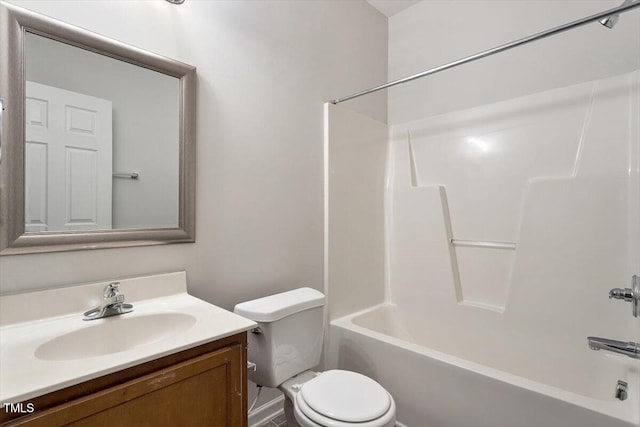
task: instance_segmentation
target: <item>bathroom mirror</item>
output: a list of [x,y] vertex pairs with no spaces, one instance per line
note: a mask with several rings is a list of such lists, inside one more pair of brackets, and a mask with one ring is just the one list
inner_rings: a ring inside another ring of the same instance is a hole
[[190,242],[195,240],[195,67],[148,52],[0,1],[0,97],[3,106],[0,134],[0,255]]

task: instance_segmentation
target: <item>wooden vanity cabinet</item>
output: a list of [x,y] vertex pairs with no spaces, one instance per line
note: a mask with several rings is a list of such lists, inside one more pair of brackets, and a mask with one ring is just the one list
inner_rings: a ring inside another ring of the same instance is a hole
[[37,410],[31,414],[19,415],[3,413],[1,426],[57,427],[62,426],[85,427],[182,427],[214,426],[247,427],[246,333],[242,333],[158,359],[29,400]]

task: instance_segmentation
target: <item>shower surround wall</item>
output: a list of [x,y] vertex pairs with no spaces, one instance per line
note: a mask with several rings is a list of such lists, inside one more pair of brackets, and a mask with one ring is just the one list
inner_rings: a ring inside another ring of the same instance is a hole
[[[591,385],[587,374],[576,383],[571,373],[582,353],[589,352],[585,339],[588,334],[635,341],[640,335],[640,324],[631,317],[630,308],[606,298],[611,286],[628,286],[631,276],[640,272],[638,145],[640,140],[639,71],[629,74],[394,126],[392,132],[388,214],[389,276],[389,300],[411,320],[427,325],[446,324],[447,328],[429,328],[429,345],[436,350],[578,393]],[[484,242],[498,242],[500,247],[484,246]]]
[[385,277],[385,196],[385,171],[387,162],[388,128],[386,124],[340,106],[326,104],[325,109],[325,197],[325,269],[325,290],[329,301],[327,313],[330,320],[383,302]]
[[[433,304],[429,312],[435,318],[457,317],[476,312],[508,312],[506,316],[487,315],[486,320],[519,316],[546,331],[547,323],[533,321],[540,316],[559,325],[567,318],[578,319],[600,308],[610,284],[627,284],[634,273],[638,273],[638,135],[637,85],[639,72],[542,93],[453,113],[449,113],[392,127],[392,165],[390,172],[389,232],[391,301],[415,309]],[[627,312],[617,305],[608,303],[602,315],[621,327],[618,332],[630,334]],[[579,339],[582,344],[585,322],[571,322],[581,333]],[[567,304],[567,297],[580,295],[580,304]],[[501,337],[496,325],[489,323],[486,327]],[[483,322],[483,316],[472,321]]]
[[[399,421],[410,427],[540,427],[640,427],[640,361],[587,348],[586,336],[600,336],[626,341],[640,341],[640,322],[633,318],[628,304],[606,298],[610,287],[629,287],[631,275],[640,271],[640,12],[624,14],[614,31],[592,25],[389,90],[389,150],[386,174],[385,227],[386,273],[383,302],[368,309],[357,298],[332,299],[364,287],[345,280],[351,275],[356,284],[364,273],[349,269],[346,257],[331,257],[332,247],[349,210],[328,210],[328,282],[330,319],[327,366],[361,371],[382,383],[396,398]],[[389,78],[396,79],[615,6],[620,2],[435,1],[421,2],[389,19]],[[347,250],[379,258],[380,249],[352,237]],[[612,393],[618,379],[629,382],[629,398],[621,403]],[[368,125],[353,119],[352,126],[333,136],[337,142]],[[329,205],[355,203],[361,200],[332,198],[332,175],[328,175]],[[361,163],[377,149],[361,147]],[[380,226],[369,222],[369,233],[380,233]],[[332,268],[343,272],[339,282],[331,274]],[[368,282],[379,293],[380,280]]]
[[[640,362],[626,357],[587,349],[586,336],[600,336],[626,341],[640,341],[640,326],[627,303],[607,299],[610,287],[629,287],[631,275],[640,273],[640,90],[640,13],[624,14],[614,32],[595,24],[389,90],[389,149],[386,175],[372,174],[370,158],[376,147],[360,144],[360,165],[377,183],[386,179],[385,280],[362,281],[376,270],[349,269],[349,257],[332,256],[333,245],[341,241],[340,250],[377,260],[381,251],[369,242],[382,228],[363,213],[361,227],[345,240],[349,208],[372,195],[357,176],[339,184],[353,186],[351,198],[334,198],[331,188],[339,182],[328,173],[327,284],[330,319],[327,366],[361,371],[380,382],[396,397],[399,421],[410,427],[540,427],[640,427]],[[389,19],[389,78],[398,78],[615,6],[620,2],[429,1],[420,3]],[[363,128],[368,132],[381,125],[351,118],[345,113],[328,144],[328,171],[332,170],[339,146]],[[629,398],[622,403],[612,393],[618,379],[629,383]],[[337,296],[360,295],[368,286],[376,297],[368,300]],[[487,29],[486,23],[493,18],[502,24]],[[363,309],[371,300],[381,304]],[[339,105],[331,113],[343,114]]]
[[[378,380],[397,398],[398,420],[412,427],[545,426],[634,427],[640,425],[640,363],[627,357],[588,350],[585,337],[592,335],[627,341],[640,341],[640,323],[632,317],[630,305],[606,298],[612,286],[629,286],[631,274],[640,274],[640,70],[635,72],[391,126],[386,202],[386,229],[387,273],[385,302],[376,307],[339,318],[349,304],[352,311],[362,310],[362,304],[346,298],[338,302],[331,296],[363,288],[360,279],[371,271],[348,270],[348,257],[331,257],[332,241],[340,243],[350,203],[358,203],[368,191],[359,178],[350,182],[358,192],[352,199],[332,197],[332,174],[329,174],[329,207],[328,227],[330,327],[328,366],[360,371]],[[334,129],[335,146],[364,128],[359,139],[381,125],[341,117]],[[380,249],[362,239],[369,234],[360,228],[340,250],[366,254],[371,260],[380,255]],[[618,379],[629,382],[629,399],[623,403],[615,400],[612,391]],[[342,158],[329,141],[329,171]],[[374,236],[382,228],[363,216],[363,223]],[[378,149],[361,145],[361,158],[368,158]],[[376,182],[381,177],[367,161],[366,173]],[[477,401],[475,405],[456,406],[459,401]],[[341,280],[336,280],[331,269],[341,270]],[[380,281],[370,280],[367,284],[377,290]]]

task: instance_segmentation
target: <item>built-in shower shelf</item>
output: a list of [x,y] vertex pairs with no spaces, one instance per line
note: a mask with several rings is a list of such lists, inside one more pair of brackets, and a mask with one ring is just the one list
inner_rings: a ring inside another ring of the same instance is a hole
[[510,242],[471,240],[461,240],[450,238],[450,250],[458,303],[462,305],[503,313],[505,309],[509,283],[509,274],[515,253],[516,243]]
[[463,240],[451,239],[450,243],[455,246],[474,247],[482,248],[499,249],[516,250],[516,243],[508,242],[483,241],[467,240]]

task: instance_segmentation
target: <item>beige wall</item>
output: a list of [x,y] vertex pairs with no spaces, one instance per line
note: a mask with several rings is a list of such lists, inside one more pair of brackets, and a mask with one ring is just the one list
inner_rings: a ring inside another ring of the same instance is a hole
[[[198,68],[197,143],[197,242],[193,244],[0,257],[0,292],[9,293],[53,286],[185,269],[191,294],[231,310],[236,303],[301,286],[323,288],[323,102],[387,80],[387,19],[364,1],[215,1],[189,0],[177,7],[162,0],[134,1],[95,0],[91,1],[16,1],[11,2],[133,45],[194,65]],[[349,107],[386,121],[386,94],[352,102]],[[261,403],[273,397],[274,393],[263,393]]]
[[[323,102],[386,79],[386,18],[363,1],[334,2],[330,1],[187,1],[179,7],[163,1],[59,1],[17,1],[13,3],[131,44],[195,65],[198,69],[197,180],[197,243],[191,244],[4,257],[0,258],[0,286],[3,293],[186,268],[192,294],[230,309],[238,302],[303,285],[323,288]],[[386,113],[385,100],[354,102],[351,106],[384,121]]]

